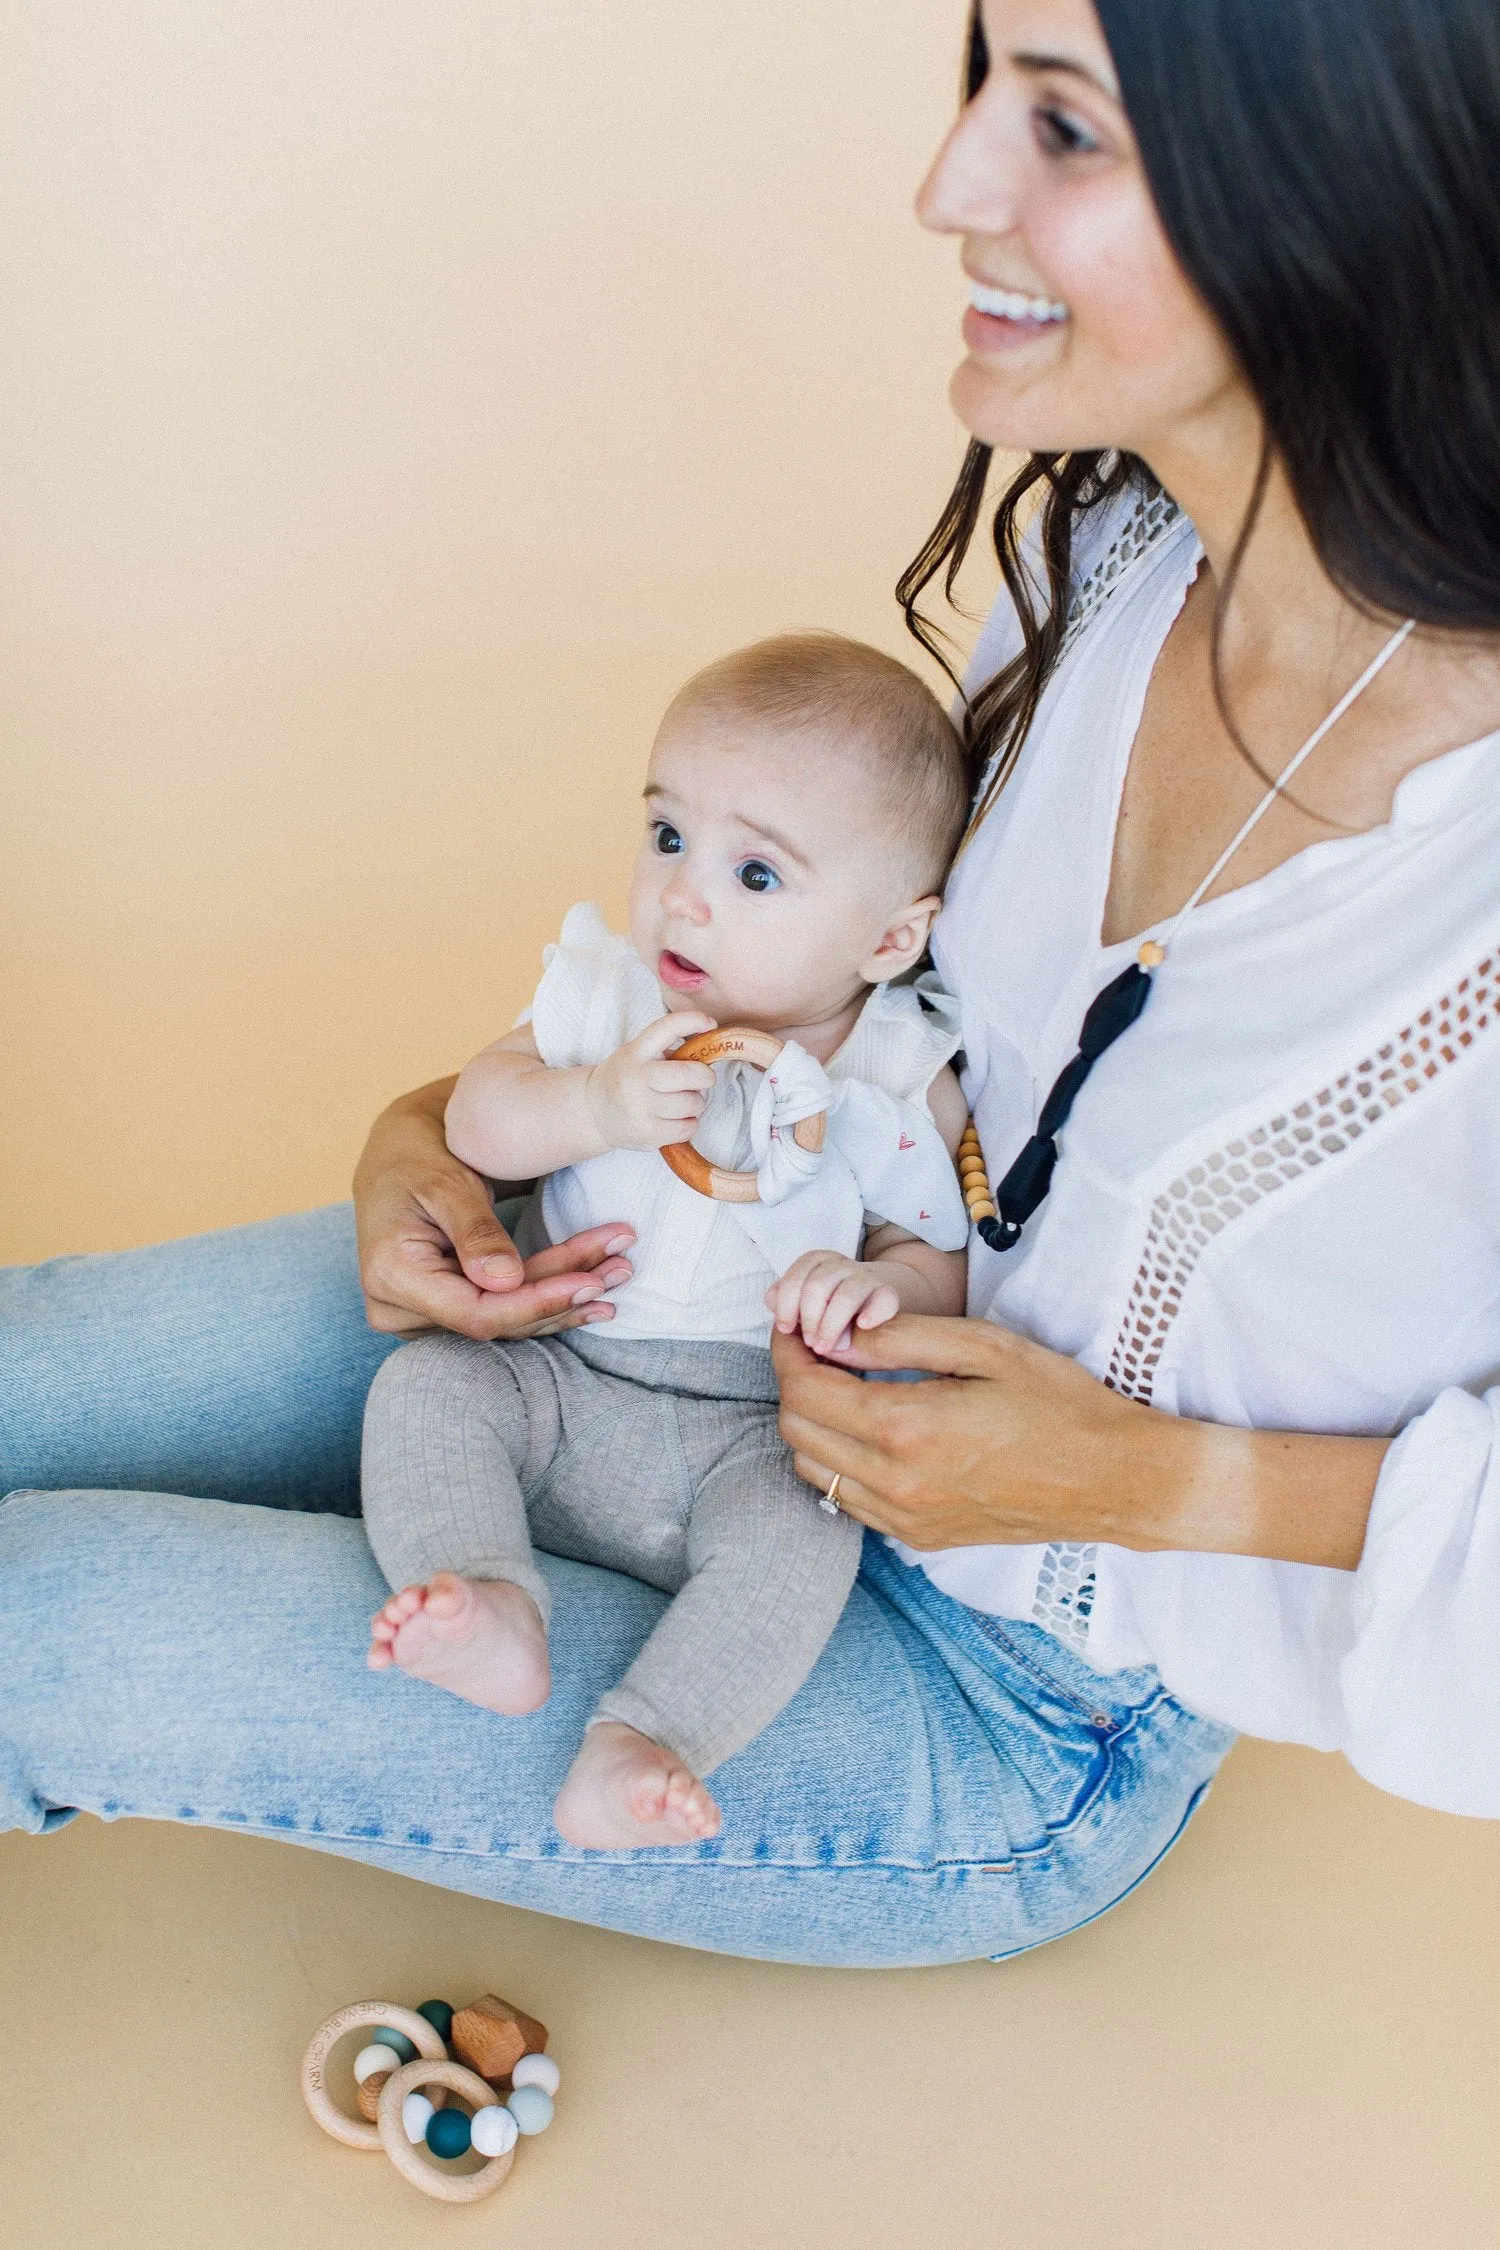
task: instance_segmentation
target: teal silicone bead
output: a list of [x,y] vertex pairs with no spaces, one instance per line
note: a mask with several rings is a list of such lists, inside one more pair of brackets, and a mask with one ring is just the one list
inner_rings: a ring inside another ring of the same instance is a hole
[[553,2120],[554,2106],[550,2095],[539,2086],[527,2085],[514,2088],[505,2105],[510,2111],[522,2135],[533,2135],[543,2132]]
[[455,2159],[467,2152],[471,2143],[470,2119],[456,2108],[445,2108],[434,2113],[427,2123],[424,2137],[429,2150],[441,2159]]
[[451,2005],[440,1999],[432,1999],[422,2003],[415,2012],[428,2021],[441,2039],[446,2043],[450,2038],[452,2021],[455,2012]]
[[379,2026],[372,2035],[372,2040],[388,2047],[396,2052],[402,2065],[412,2062],[417,2056],[417,2050],[414,2044],[408,2037],[387,2026]]

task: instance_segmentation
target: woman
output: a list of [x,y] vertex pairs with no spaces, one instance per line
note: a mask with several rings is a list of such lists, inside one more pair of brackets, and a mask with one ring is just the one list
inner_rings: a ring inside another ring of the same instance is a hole
[[[648,1631],[661,1597],[607,1573],[554,1563],[556,1692],[542,1715],[512,1723],[360,1666],[366,1620],[381,1590],[352,1509],[359,1399],[385,1343],[358,1332],[351,1255],[338,1213],[12,1280],[9,1483],[146,1484],[279,1504],[279,1512],[129,1492],[22,1493],[0,1510],[0,1698],[7,1818],[40,1829],[80,1808],[248,1826],[494,1897],[690,1944],[807,1961],[884,1964],[1005,1955],[1078,1926],[1125,1894],[1181,1832],[1237,1726],[1344,1749],[1384,1786],[1467,1813],[1500,1813],[1500,1675],[1488,1604],[1500,1580],[1491,1375],[1500,1356],[1500,1265],[1492,1145],[1500,787],[1500,429],[1492,350],[1500,308],[1500,227],[1488,158],[1500,120],[1500,31],[1483,0],[1105,0],[984,0],[971,35],[969,98],[921,194],[924,222],[957,238],[976,293],[953,397],[978,446],[1028,450],[1045,504],[1022,544],[1010,494],[998,522],[1011,590],[986,632],[971,680],[980,805],[943,927],[942,964],[964,1000],[969,1088],[1011,1248],[977,1247],[968,1322],[893,1323],[867,1357],[945,1378],[891,1389],[781,1347],[785,1427],[805,1476],[884,1532],[808,1688],[722,1775],[725,1830],[714,1844],[637,1856],[575,1852],[548,1825],[550,1797],[589,1703]],[[479,1183],[444,1152],[440,1085],[400,1101],[377,1125],[357,1180],[364,1288],[384,1339],[436,1324],[493,1337],[599,1318],[621,1245],[596,1235],[518,1272]],[[905,591],[960,558],[981,508],[981,449]],[[1266,800],[1266,779],[1308,745],[1295,788]],[[86,1381],[97,1420],[80,1436],[73,1390]]]

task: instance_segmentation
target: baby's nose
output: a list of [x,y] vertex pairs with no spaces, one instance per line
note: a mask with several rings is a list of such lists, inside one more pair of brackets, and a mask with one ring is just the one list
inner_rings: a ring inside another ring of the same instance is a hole
[[675,871],[662,892],[662,906],[669,914],[697,926],[704,926],[710,918],[710,908],[687,878],[683,870]]

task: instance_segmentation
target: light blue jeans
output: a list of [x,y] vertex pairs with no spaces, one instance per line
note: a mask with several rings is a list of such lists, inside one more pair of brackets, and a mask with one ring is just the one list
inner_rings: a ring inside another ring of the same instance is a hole
[[486,1897],[695,1947],[812,1964],[905,1965],[1007,1956],[1097,1917],[1143,1878],[1182,1832],[1232,1738],[1177,1703],[1149,1670],[1097,1675],[1036,1626],[991,1620],[950,1600],[873,1538],[843,1619],[807,1684],[769,1729],[714,1776],[725,1825],[712,1843],[612,1855],[570,1848],[550,1826],[550,1805],[590,1709],[648,1636],[666,1597],[606,1570],[543,1557],[553,1592],[554,1696],[538,1715],[501,1718],[364,1660],[368,1619],[386,1592],[355,1515],[362,1399],[389,1344],[364,1328],[348,1210],[335,1208],[154,1249],[0,1272],[0,1553],[0,1827],[51,1829],[76,1811],[192,1822],[284,1838]]

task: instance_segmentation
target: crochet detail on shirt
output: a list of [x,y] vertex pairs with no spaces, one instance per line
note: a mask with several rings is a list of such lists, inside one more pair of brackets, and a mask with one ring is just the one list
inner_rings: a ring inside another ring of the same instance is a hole
[[1033,1620],[1066,1645],[1081,1653],[1085,1645],[1095,1593],[1097,1548],[1092,1544],[1060,1543],[1047,1547],[1038,1576],[1032,1610]]
[[[1157,1366],[1203,1250],[1229,1225],[1283,1187],[1346,1153],[1394,1112],[1440,1077],[1500,1016],[1500,957],[1492,954],[1398,1034],[1323,1087],[1190,1166],[1154,1200],[1143,1253],[1105,1380],[1109,1386],[1143,1403],[1152,1400]],[[1082,1653],[1096,1590],[1097,1549],[1094,1545],[1062,1544],[1047,1548],[1038,1576],[1032,1614],[1034,1621]]]
[[1110,1386],[1139,1401],[1151,1400],[1157,1367],[1195,1269],[1205,1248],[1230,1224],[1284,1187],[1347,1152],[1455,1064],[1500,1014],[1500,957],[1497,951],[1391,1039],[1328,1084],[1187,1168],[1153,1203],[1144,1249],[1106,1379]]
[[[1168,494],[1158,488],[1137,493],[1125,520],[1073,592],[1057,661],[1059,667],[1133,564],[1173,527],[1182,512]],[[1061,1543],[1046,1548],[1037,1579],[1032,1611],[1033,1621],[1078,1652],[1084,1649],[1096,1587],[1096,1548],[1092,1545]]]
[[1177,504],[1161,489],[1137,493],[1131,510],[1100,556],[1073,592],[1057,661],[1059,665],[1124,576],[1128,568],[1174,525],[1181,513]]

